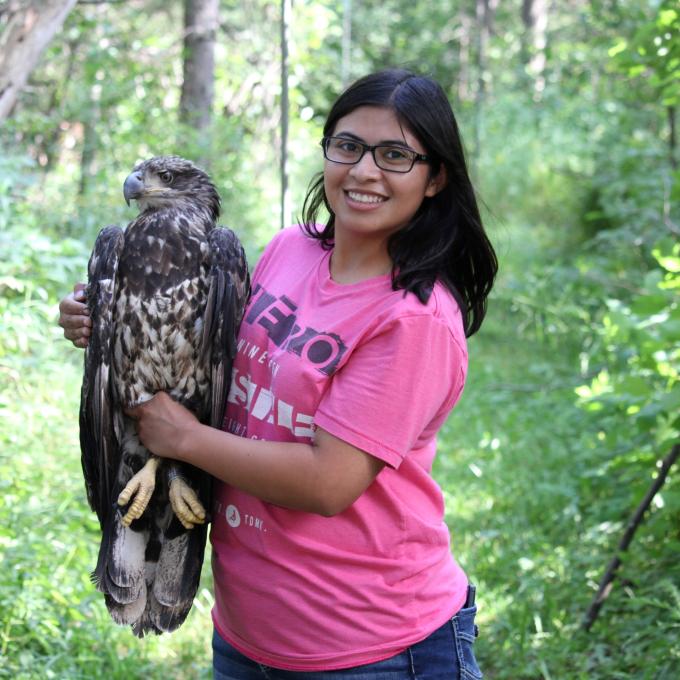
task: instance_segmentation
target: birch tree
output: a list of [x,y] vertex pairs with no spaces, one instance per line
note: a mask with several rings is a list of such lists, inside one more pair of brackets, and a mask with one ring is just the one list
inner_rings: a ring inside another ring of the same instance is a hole
[[30,74],[37,65],[42,54],[54,36],[61,28],[67,16],[78,0],[9,0],[0,4],[0,122],[10,116],[21,91],[25,86]]
[[545,78],[544,73],[546,65],[547,30],[548,22],[548,0],[523,0],[522,7],[522,18],[525,28],[525,33],[522,40],[523,48],[523,58],[534,81],[534,88],[537,96],[545,89]]

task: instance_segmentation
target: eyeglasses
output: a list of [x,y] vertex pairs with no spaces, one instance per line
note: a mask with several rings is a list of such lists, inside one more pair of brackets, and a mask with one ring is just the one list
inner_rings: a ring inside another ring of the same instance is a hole
[[324,137],[321,141],[325,159],[335,163],[353,165],[359,163],[367,151],[370,151],[377,167],[386,171],[401,173],[408,173],[416,162],[425,162],[429,160],[428,156],[419,153],[407,147],[392,145],[369,145],[344,137]]

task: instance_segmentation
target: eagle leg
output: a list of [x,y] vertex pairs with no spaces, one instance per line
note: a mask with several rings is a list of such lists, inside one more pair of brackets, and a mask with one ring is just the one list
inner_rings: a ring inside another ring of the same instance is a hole
[[119,495],[117,500],[118,506],[125,506],[134,496],[134,500],[125,515],[120,522],[127,527],[135,520],[140,518],[146,509],[155,488],[156,479],[155,481],[156,472],[160,464],[160,459],[151,455],[145,465],[133,476]]
[[197,524],[204,524],[206,517],[206,512],[196,493],[191,487],[175,465],[171,465],[168,473],[169,487],[169,498],[173,511],[183,526],[187,529],[191,529]]

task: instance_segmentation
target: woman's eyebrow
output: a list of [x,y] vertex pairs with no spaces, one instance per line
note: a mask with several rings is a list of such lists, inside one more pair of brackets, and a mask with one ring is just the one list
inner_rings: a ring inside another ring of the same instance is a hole
[[[405,147],[403,148],[412,149],[404,140],[380,140],[377,145],[396,146]],[[336,137],[348,138],[365,144],[366,143],[364,139],[350,132],[346,132],[342,131],[334,134],[333,136]]]

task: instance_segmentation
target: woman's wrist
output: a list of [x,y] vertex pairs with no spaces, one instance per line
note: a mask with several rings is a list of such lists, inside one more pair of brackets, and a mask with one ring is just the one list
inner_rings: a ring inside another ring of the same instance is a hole
[[172,457],[181,461],[191,463],[192,461],[193,453],[196,449],[198,441],[200,437],[200,428],[206,427],[197,421],[185,424],[178,428],[178,436],[173,446],[174,450]]

